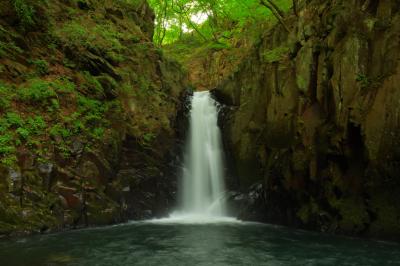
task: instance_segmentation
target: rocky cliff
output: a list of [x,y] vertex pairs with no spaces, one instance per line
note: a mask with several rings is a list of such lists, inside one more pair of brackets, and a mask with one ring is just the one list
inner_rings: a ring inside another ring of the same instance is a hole
[[173,203],[175,178],[171,177],[177,160],[179,127],[177,123],[182,111],[186,75],[181,70],[178,64],[165,59],[161,51],[152,44],[154,14],[145,1],[137,0],[102,1],[80,0],[36,1],[26,0],[0,0],[0,234],[35,232],[91,225],[108,224],[134,218],[138,219],[160,215]]
[[[252,188],[248,194],[236,197],[237,201],[245,199],[240,214],[242,218],[259,220],[297,226],[329,232],[396,238],[400,238],[400,155],[399,146],[400,40],[400,2],[396,0],[373,1],[345,0],[331,1],[309,0],[299,2],[298,15],[288,14],[285,19],[289,32],[280,24],[267,27],[259,40],[254,43],[244,59],[227,77],[212,86],[217,86],[215,94],[220,101],[231,107],[231,114],[223,118],[224,135],[229,147],[237,177],[238,187],[243,190]],[[212,60],[213,69],[224,68],[225,62]]]

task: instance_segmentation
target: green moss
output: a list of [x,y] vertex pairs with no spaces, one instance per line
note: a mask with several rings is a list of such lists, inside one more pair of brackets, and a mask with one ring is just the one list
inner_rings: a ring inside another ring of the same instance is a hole
[[75,83],[71,81],[66,77],[60,76],[62,77],[58,77],[55,81],[54,80],[51,84],[57,93],[58,94],[68,94],[75,93],[76,91],[76,87]]
[[[76,88],[75,84],[65,77],[60,77],[53,81],[48,81],[37,79],[31,80],[25,85],[17,89],[17,96],[16,100],[24,103],[25,107],[37,114],[23,118],[20,113],[6,113],[5,117],[0,120],[0,131],[12,137],[6,139],[8,144],[6,149],[3,154],[9,156],[13,156],[15,151],[15,147],[21,145],[25,145],[31,149],[35,149],[35,153],[41,157],[47,154],[43,149],[50,144],[56,145],[57,150],[66,158],[70,156],[70,144],[72,137],[80,135],[84,138],[91,142],[102,137],[105,131],[107,124],[104,115],[107,105],[100,101],[83,96]],[[61,113],[72,108],[77,110],[67,115]],[[45,143],[46,135],[51,137],[54,140],[50,143]],[[96,80],[90,76],[92,82],[97,86],[101,86]],[[47,113],[46,117],[43,115]]]
[[17,46],[14,42],[10,40],[4,41],[0,40],[0,58],[4,57],[15,57],[16,54],[20,54],[23,53],[22,49]]
[[270,63],[278,62],[282,60],[290,51],[290,48],[288,47],[281,46],[270,50],[269,50],[263,53],[263,58],[265,62]]
[[28,127],[31,134],[35,134],[37,135],[42,134],[45,129],[47,128],[47,124],[44,119],[41,115],[37,115],[33,117],[29,117],[26,122],[27,127]]
[[46,123],[42,116],[37,116],[29,117],[25,120],[19,113],[11,112],[7,112],[5,117],[0,119],[0,158],[3,163],[9,165],[16,161],[15,157],[15,153],[18,146],[25,144],[29,145],[34,147],[39,145],[34,145],[37,141],[35,138],[46,133]]
[[8,124],[9,127],[14,127],[14,128],[23,126],[24,122],[20,114],[14,112],[10,112],[6,114],[6,120]]
[[68,68],[73,69],[76,67],[76,64],[72,61],[66,58],[63,60],[63,65]]
[[34,24],[34,20],[35,10],[34,8],[29,1],[23,0],[12,0],[15,10],[23,26],[28,27],[26,26],[30,26]]
[[100,23],[95,26],[85,26],[83,21],[77,20],[65,23],[63,27],[55,31],[56,37],[60,40],[63,45],[76,48],[84,47],[88,49],[93,49],[102,52],[105,56],[115,60],[116,61],[122,61],[126,58],[122,58],[121,52],[126,48],[120,41],[128,40],[134,37],[130,33],[123,34],[116,27],[114,24],[102,24]]
[[56,93],[52,87],[50,82],[39,79],[34,79],[30,81],[28,86],[23,87],[17,90],[17,94],[19,99],[26,102],[33,103],[46,104],[50,98],[56,97]]
[[68,35],[68,43],[66,44],[77,47],[82,46],[87,46],[89,45],[88,40],[88,34],[89,34],[87,30],[84,26],[77,22],[73,21],[69,22],[67,22],[62,28],[56,31],[56,33],[63,41]]
[[360,83],[361,87],[362,88],[364,89],[369,87],[371,84],[371,79],[365,75],[363,74],[358,74],[356,78],[356,81]]
[[36,70],[36,74],[40,75],[41,76],[45,75],[49,73],[49,64],[46,60],[40,59],[36,60],[29,60],[28,62],[35,66]]
[[0,155],[8,155],[16,150],[13,144],[13,136],[11,133],[8,133],[0,135]]
[[224,43],[218,42],[219,43],[213,42],[208,45],[208,49],[219,51],[218,50],[228,49],[232,47],[230,45],[229,43],[225,43],[224,41]]
[[358,74],[357,75],[356,80],[360,85],[361,89],[366,90],[380,87],[383,79],[384,79],[383,76],[373,77],[368,77],[367,75],[360,73]]
[[339,212],[342,218],[339,223],[340,227],[344,230],[350,232],[359,231],[363,229],[364,225],[368,223],[369,219],[369,216],[366,210],[366,208],[361,199],[357,198],[344,198],[333,202],[333,207],[339,210]]
[[47,8],[48,0],[11,0],[11,2],[18,17],[21,28],[25,30],[29,29],[38,24],[39,20],[43,18],[43,14],[39,15],[38,9],[44,11],[46,6]]
[[301,90],[305,90],[307,87],[307,83],[306,79],[302,76],[301,75],[297,75],[296,78],[297,84],[298,86]]
[[11,102],[14,96],[13,89],[10,87],[4,84],[1,84],[0,82],[0,111],[6,111],[11,106]]
[[150,145],[152,141],[156,138],[155,134],[151,133],[145,133],[143,136],[143,141],[144,143],[142,144],[146,145]]
[[[175,111],[176,99],[164,90],[164,78],[157,69],[162,51],[156,51],[151,43],[140,44],[145,35],[140,31],[141,25],[134,26],[134,10],[121,9],[124,18],[115,18],[118,23],[108,17],[104,17],[104,10],[110,6],[117,8],[137,5],[143,1],[117,1],[103,5],[95,1],[89,1],[89,10],[79,10],[76,1],[63,2],[61,10],[59,5],[50,1],[48,7],[50,27],[45,29],[38,24],[45,14],[40,5],[43,1],[23,0],[10,0],[19,2],[20,12],[19,19],[15,24],[25,25],[36,32],[25,44],[20,28],[6,26],[10,32],[2,33],[4,28],[0,26],[0,58],[7,63],[0,66],[0,70],[5,74],[5,80],[13,82],[13,86],[0,83],[0,168],[5,170],[0,175],[5,178],[0,181],[0,204],[6,206],[4,215],[0,212],[0,233],[44,230],[63,223],[54,217],[65,217],[64,222],[72,224],[80,218],[81,210],[74,210],[74,215],[69,215],[67,210],[63,210],[57,192],[53,186],[59,176],[54,176],[49,184],[38,163],[50,163],[56,167],[58,163],[67,163],[66,167],[74,169],[79,162],[75,157],[82,146],[85,152],[89,149],[97,150],[96,144],[102,148],[109,142],[113,143],[113,155],[119,152],[122,136],[131,124],[139,129],[133,135],[140,142],[150,146],[159,132],[165,129],[169,134],[171,114]],[[77,56],[109,63],[123,80],[115,79],[105,74],[96,76],[80,72],[89,68]],[[116,207],[106,202],[97,208],[87,210],[92,221],[105,218],[107,223],[113,220],[117,214]],[[24,182],[12,180],[7,171],[10,167],[23,174]],[[108,196],[96,193],[92,195],[95,203],[99,202],[99,194],[103,199]],[[32,58],[28,71],[23,58]],[[113,160],[119,156],[110,156],[101,152],[99,158],[109,157]],[[22,164],[30,166],[19,171],[17,166]],[[14,44],[12,40],[24,47],[24,52]],[[66,5],[72,8],[69,13],[74,16],[68,17]],[[124,91],[118,98],[115,94],[115,90]],[[70,56],[69,51],[78,52],[75,58]],[[126,102],[126,109],[122,107],[122,101]],[[175,77],[171,77],[171,84],[176,81]],[[121,88],[123,83],[132,85]],[[65,69],[62,64],[75,70]],[[56,76],[65,73],[68,77]],[[124,77],[121,72],[130,73]],[[130,96],[124,98],[123,93]],[[94,187],[99,189],[100,183]],[[73,160],[63,160],[69,157]],[[170,71],[165,68],[163,72]],[[21,208],[20,199],[23,203]]]
[[99,82],[97,78],[93,77],[89,72],[86,71],[82,73],[85,81],[82,85],[82,86],[85,90],[86,93],[91,96],[96,98],[100,98],[104,97],[104,90],[101,83]]

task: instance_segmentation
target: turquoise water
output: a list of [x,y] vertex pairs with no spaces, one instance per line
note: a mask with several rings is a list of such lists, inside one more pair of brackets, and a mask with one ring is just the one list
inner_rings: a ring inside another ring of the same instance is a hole
[[288,229],[269,225],[244,223],[186,224],[178,224],[138,222],[123,225],[66,232],[57,234],[36,236],[10,241],[0,241],[0,265],[27,265],[31,266],[42,265],[154,265],[160,266],[179,265],[332,265],[400,265],[400,245],[395,243],[381,242],[332,236]]

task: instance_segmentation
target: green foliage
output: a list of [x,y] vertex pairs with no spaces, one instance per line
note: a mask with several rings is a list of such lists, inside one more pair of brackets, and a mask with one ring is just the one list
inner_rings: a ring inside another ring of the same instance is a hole
[[67,117],[64,118],[64,126],[59,125],[51,130],[50,134],[54,136],[59,135],[63,137],[63,138],[67,138],[73,135],[82,134],[82,133],[87,134],[93,138],[98,139],[102,137],[105,131],[104,127],[108,125],[104,117],[106,110],[106,106],[102,102],[79,95],[77,103],[78,107],[76,112]]
[[54,90],[51,85],[51,83],[40,79],[33,79],[35,80],[31,80],[29,86],[18,89],[17,93],[20,100],[31,103],[47,103],[49,99],[55,97],[56,95],[55,91]]
[[70,94],[75,92],[76,88],[76,87],[75,83],[71,82],[68,78],[64,77],[59,77],[58,79],[52,82],[51,81],[51,86],[53,87],[57,94]]
[[91,131],[91,135],[96,139],[100,139],[104,136],[105,130],[104,128],[98,127],[99,128],[95,128]]
[[89,95],[98,96],[104,96],[104,90],[100,82],[88,72],[84,70],[83,75],[85,81],[86,82],[81,85],[86,89],[86,91]]
[[60,40],[62,44],[74,48],[84,47],[88,49],[96,50],[102,53],[107,57],[117,62],[123,61],[125,58],[121,55],[121,51],[125,50],[125,46],[121,44],[121,41],[125,41],[134,38],[134,35],[128,34],[123,35],[116,27],[114,24],[98,24],[95,26],[85,26],[82,21],[76,20],[65,23],[63,27],[55,31],[56,37]]
[[375,89],[380,87],[384,78],[385,77],[381,75],[374,77],[370,77],[364,74],[360,74],[362,73],[358,74],[357,73],[356,80],[360,85],[361,89],[366,90],[371,89]]
[[29,129],[30,134],[34,134],[38,135],[42,133],[46,129],[47,125],[43,117],[39,115],[37,115],[33,117],[29,117],[26,123]]
[[360,83],[362,89],[364,89],[370,87],[370,86],[372,82],[370,78],[363,74],[358,74],[356,78],[356,81]]
[[156,137],[155,134],[151,133],[145,133],[143,136],[144,145],[149,145],[155,138]]
[[49,73],[49,63],[45,60],[40,59],[38,60],[29,60],[29,64],[30,63],[34,65],[36,69],[36,73],[39,75],[45,75]]
[[13,57],[15,53],[16,54],[20,54],[23,52],[21,48],[20,48],[12,41],[1,41],[0,39],[0,58],[2,57],[9,56]]
[[272,63],[281,61],[285,56],[289,54],[290,50],[288,47],[285,47],[282,46],[266,51],[263,55],[264,60],[268,63]]
[[21,127],[24,123],[23,119],[22,118],[18,113],[10,112],[6,114],[5,118],[8,124],[8,126],[13,127]]
[[21,127],[16,130],[16,131],[20,137],[21,139],[26,140],[27,140],[30,134],[30,132],[25,128]]
[[217,42],[219,43],[211,42],[213,43],[209,44],[208,48],[211,49],[216,50],[229,49],[230,47],[231,46],[227,43],[223,43]]
[[74,93],[75,89],[75,84],[65,78],[61,77],[56,80],[52,82],[40,79],[33,79],[29,81],[29,84],[17,89],[17,96],[18,100],[31,104],[38,104],[43,106],[47,106],[49,111],[53,111],[59,108],[58,94]]
[[[78,136],[88,139],[89,143],[102,138],[106,132],[108,121],[105,117],[108,110],[119,110],[115,104],[109,104],[83,95],[76,88],[75,84],[66,77],[61,77],[52,81],[37,79],[31,79],[25,84],[18,87],[13,87],[0,83],[0,160],[1,164],[13,165],[16,161],[16,152],[19,146],[33,149],[40,159],[47,154],[44,148],[50,144],[55,145],[59,153],[66,158],[71,155],[70,149],[71,141]],[[93,90],[99,90],[99,94],[103,92],[101,85],[97,79],[87,73],[84,74],[87,85],[94,86]],[[52,141],[48,143],[47,136],[51,136]]]
[[[49,0],[10,0],[18,17],[21,28],[25,30],[28,30],[34,26],[38,25],[40,11],[42,12],[46,10],[45,5],[47,5]],[[41,16],[42,19],[45,16]]]
[[[150,0],[149,2],[156,14],[156,27],[154,37],[155,44],[162,45],[173,43],[189,35],[193,37],[202,39],[204,41],[210,41],[221,42],[225,39],[230,39],[235,32],[240,32],[251,24],[270,19],[274,19],[270,10],[264,6],[257,0],[234,0],[230,1],[224,0],[165,0],[161,1],[157,0]],[[289,10],[292,6],[292,0],[273,0],[278,7],[285,12]]]
[[4,134],[0,134],[0,161],[3,163],[8,165],[12,163],[14,161],[10,158],[15,151],[16,150],[13,141],[13,136],[11,133],[8,133]]
[[0,83],[0,111],[6,111],[11,105],[11,100],[13,99],[13,95],[12,88],[9,87],[9,86]]
[[70,60],[66,58],[63,60],[63,65],[68,68],[74,69],[76,66],[76,64]]
[[64,125],[60,124],[56,124],[49,130],[50,136],[55,137],[60,136],[64,138],[67,138],[71,136],[71,132],[66,128],[65,127]]
[[33,7],[28,1],[24,0],[12,0],[15,10],[24,28],[32,25],[34,24],[34,19],[35,11]]
[[139,81],[139,92],[142,93],[147,93],[151,90],[149,90],[151,84],[149,80],[145,79],[147,78],[143,76],[139,76],[138,83]]
[[31,144],[38,142],[33,138],[45,134],[47,125],[43,117],[39,116],[40,115],[29,117],[25,120],[20,113],[14,112],[7,112],[4,117],[0,119],[0,161],[4,164],[8,165],[12,165],[16,160],[15,156],[16,148],[24,143]]
[[90,45],[86,42],[88,42],[87,37],[89,33],[88,32],[85,27],[83,27],[80,23],[73,21],[72,22],[66,23],[63,28],[58,31],[57,33],[61,36],[68,36],[69,42],[72,45],[79,47],[80,45],[84,45],[85,46]]
[[125,83],[117,87],[116,92],[117,96],[121,99],[128,99],[132,98],[134,94],[134,90],[132,85],[128,83]]

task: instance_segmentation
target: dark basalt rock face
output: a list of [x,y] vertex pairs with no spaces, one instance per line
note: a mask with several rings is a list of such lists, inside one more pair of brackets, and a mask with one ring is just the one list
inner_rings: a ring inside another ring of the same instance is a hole
[[235,72],[217,86],[215,95],[222,103],[231,106],[231,111],[221,119],[227,150],[233,156],[231,165],[237,176],[235,189],[245,191],[240,196],[232,197],[234,202],[240,202],[239,213],[243,219],[271,222],[330,232],[400,239],[400,179],[399,126],[400,42],[400,5],[398,0],[372,1],[368,6],[363,8],[364,1],[300,1],[299,17],[288,15],[285,20],[291,30],[288,34],[280,24],[268,28]]

